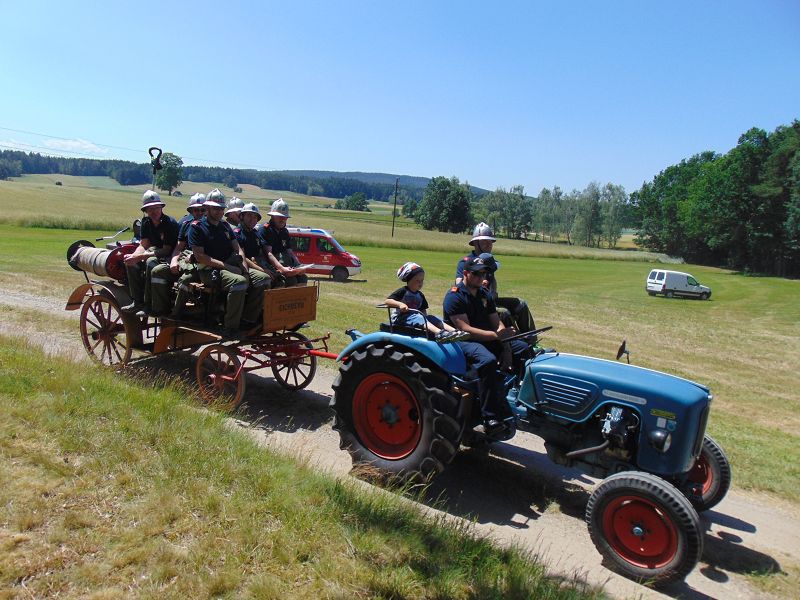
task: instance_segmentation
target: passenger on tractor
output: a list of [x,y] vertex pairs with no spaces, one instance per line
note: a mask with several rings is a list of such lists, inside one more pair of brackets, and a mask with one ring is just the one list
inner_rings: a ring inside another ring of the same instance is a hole
[[[169,296],[164,297],[158,287],[161,281],[159,276],[153,277],[153,270],[161,263],[167,264],[177,242],[178,224],[174,219],[163,213],[164,204],[156,191],[148,190],[143,194],[141,209],[146,215],[141,224],[141,239],[137,248],[124,259],[130,294],[133,302],[121,308],[126,312],[134,312],[141,317],[151,314],[156,316],[166,314],[169,310]],[[156,288],[151,287],[155,281]]]
[[[479,256],[469,256],[464,259],[461,282],[449,290],[445,296],[443,306],[445,323],[470,334],[470,341],[458,342],[466,357],[469,365],[476,370],[479,378],[479,394],[486,433],[494,433],[506,427],[503,421],[512,415],[504,396],[502,373],[498,373],[498,361],[503,353],[503,340],[517,333],[514,328],[505,326],[499,318],[494,300],[483,284],[488,274],[487,260]],[[528,344],[518,340],[507,341],[515,366],[519,367],[528,353]]]
[[205,208],[203,204],[206,200],[206,195],[201,193],[194,193],[190,199],[187,208],[188,213],[178,221],[179,229],[177,244],[170,259],[169,268],[172,281],[178,276],[178,289],[170,316],[174,318],[180,318],[189,296],[191,283],[200,281],[191,249],[188,245],[188,234],[190,223],[201,220],[205,213]]
[[240,225],[233,230],[237,240],[244,253],[246,262],[250,271],[252,285],[257,286],[256,277],[260,283],[262,278],[267,279],[266,283],[259,284],[266,289],[273,287],[273,273],[261,266],[258,259],[265,256],[263,242],[258,234],[256,227],[262,217],[257,206],[253,203],[246,203],[240,213]]
[[224,215],[227,222],[234,228],[240,225],[240,214],[245,203],[239,198],[234,196],[227,202]]
[[[397,270],[397,276],[405,285],[391,293],[385,300],[385,305],[392,309],[390,320],[393,325],[415,326],[428,331],[440,337],[446,332],[455,332],[454,328],[433,315],[427,315],[428,304],[422,290],[425,274],[424,269],[415,262],[406,262]],[[409,312],[412,309],[419,312]]]
[[249,271],[245,262],[245,257],[229,224],[222,220],[225,207],[225,197],[217,188],[208,193],[205,203],[206,215],[199,221],[193,221],[189,228],[188,242],[198,266],[198,274],[204,285],[209,287],[217,285],[227,294],[223,336],[229,338],[237,338],[241,326],[247,327],[257,322],[263,307],[263,285],[248,292],[250,287]]
[[308,278],[302,270],[297,268],[300,264],[292,249],[292,242],[286,226],[290,217],[288,204],[280,197],[272,205],[269,214],[270,218],[269,222],[258,230],[266,251],[269,262],[284,280],[287,287],[307,284]]
[[[497,307],[501,309],[501,318],[507,326],[513,326],[520,332],[527,332],[535,329],[535,322],[524,299],[509,297],[499,297],[497,281],[494,274],[494,270],[489,269],[484,285],[490,293]],[[472,238],[469,243],[473,248],[471,254],[461,259],[456,267],[455,284],[459,285],[463,278],[464,261],[470,256],[477,257],[484,253],[492,254],[493,245],[496,240],[490,227],[486,223],[482,222],[475,226]],[[496,263],[498,269],[500,263]]]

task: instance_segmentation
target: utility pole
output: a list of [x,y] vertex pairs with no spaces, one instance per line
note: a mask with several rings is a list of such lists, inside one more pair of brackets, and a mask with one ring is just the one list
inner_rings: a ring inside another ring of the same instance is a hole
[[394,197],[394,203],[392,220],[392,224],[391,237],[393,237],[394,233],[396,215],[397,199],[399,183],[399,176],[396,180],[395,190]]

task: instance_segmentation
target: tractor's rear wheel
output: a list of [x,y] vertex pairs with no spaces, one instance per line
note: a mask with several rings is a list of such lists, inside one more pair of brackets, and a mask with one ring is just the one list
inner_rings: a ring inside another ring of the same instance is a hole
[[698,515],[684,495],[669,483],[651,474],[639,472],[623,472],[611,476],[601,482],[591,495],[586,510],[586,520],[593,543],[604,558],[616,570],[633,579],[662,584],[682,579],[694,568],[702,553],[703,535]]
[[718,504],[726,495],[730,487],[732,476],[730,463],[725,453],[719,444],[709,436],[705,436],[703,442],[701,453],[689,474],[687,480],[687,485],[701,485],[700,496],[693,494],[688,494],[689,500],[698,512],[707,510]]
[[420,364],[420,360],[412,353],[389,346],[370,345],[364,350],[354,352],[345,361],[333,386],[335,393],[331,405],[335,412],[334,429],[339,432],[341,449],[349,450],[354,464],[368,464],[378,469],[381,474],[390,478],[397,477],[404,480],[420,480],[442,472],[457,452],[462,428],[457,420],[459,403],[455,398],[440,387],[443,377]]
[[98,293],[86,300],[81,309],[80,320],[80,327],[81,337],[85,348],[90,357],[99,363],[107,366],[124,365],[129,361],[132,353],[131,342],[133,331],[128,318],[122,313],[118,304],[114,299]]

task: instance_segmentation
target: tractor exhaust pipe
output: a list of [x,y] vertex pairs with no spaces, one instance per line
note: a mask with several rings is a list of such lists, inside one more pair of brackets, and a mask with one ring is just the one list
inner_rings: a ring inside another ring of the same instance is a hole
[[577,458],[589,454],[605,450],[610,444],[610,440],[606,440],[601,444],[594,447],[590,447],[573,451],[566,454],[565,456],[570,459]]

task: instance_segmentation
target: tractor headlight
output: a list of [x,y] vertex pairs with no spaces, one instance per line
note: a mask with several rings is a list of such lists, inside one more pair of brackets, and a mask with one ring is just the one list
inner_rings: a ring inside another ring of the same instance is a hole
[[671,433],[668,432],[662,429],[653,429],[648,435],[650,444],[656,449],[661,452],[667,452],[671,446],[672,438]]

